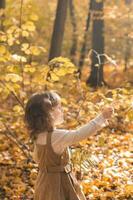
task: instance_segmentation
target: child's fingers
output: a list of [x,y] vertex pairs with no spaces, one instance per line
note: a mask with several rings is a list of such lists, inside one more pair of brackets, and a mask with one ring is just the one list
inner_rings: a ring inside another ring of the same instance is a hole
[[113,106],[109,106],[102,109],[104,112],[105,110],[109,112],[111,112],[115,109],[114,108]]
[[114,101],[110,104],[113,108],[117,108],[119,104],[119,102],[120,101],[116,100]]
[[109,107],[107,111],[109,112],[107,113],[113,114],[114,112],[114,108],[113,107]]

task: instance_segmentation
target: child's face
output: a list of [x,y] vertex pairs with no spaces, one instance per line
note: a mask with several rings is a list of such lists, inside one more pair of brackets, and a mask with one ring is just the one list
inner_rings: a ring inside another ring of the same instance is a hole
[[59,102],[57,106],[56,106],[52,112],[52,115],[54,119],[54,123],[55,125],[60,124],[64,121],[63,108],[62,110],[61,102]]

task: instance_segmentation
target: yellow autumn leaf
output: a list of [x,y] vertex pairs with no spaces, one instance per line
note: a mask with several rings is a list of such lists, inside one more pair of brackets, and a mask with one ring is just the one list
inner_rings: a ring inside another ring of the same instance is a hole
[[35,26],[33,22],[31,21],[27,21],[26,23],[22,25],[22,29],[25,30],[31,31],[35,31]]
[[4,54],[6,51],[6,50],[5,46],[1,45],[0,48],[0,54]]
[[128,194],[133,194],[133,184],[129,184],[125,185],[125,192]]
[[51,77],[52,81],[58,81],[59,79],[59,78],[55,73],[51,73]]
[[77,120],[76,119],[72,119],[69,123],[68,121],[68,126],[69,128],[73,127],[77,125]]
[[67,72],[65,68],[58,68],[60,69],[55,68],[54,70],[59,76],[63,76],[67,74]]
[[77,69],[74,67],[69,68],[67,69],[67,73],[72,73],[76,71]]
[[18,113],[22,111],[22,107],[18,106],[20,105],[16,105],[13,107],[13,111],[18,112]]
[[12,37],[13,38],[9,38],[7,41],[9,46],[12,46],[14,43],[14,38]]
[[30,48],[31,54],[36,55],[36,56],[40,54],[40,52],[39,48],[38,48],[35,46],[31,46]]
[[21,70],[19,66],[13,66],[15,65],[9,66],[11,65],[7,66],[7,71],[10,72],[18,74],[21,73]]
[[37,178],[37,170],[36,169],[32,169],[31,171],[30,178],[34,180]]
[[12,57],[13,59],[20,62],[21,61],[22,62],[26,62],[27,61],[26,57],[15,54],[13,54]]
[[18,40],[14,41],[17,43],[15,44],[20,44],[20,41]]
[[105,142],[105,141],[104,137],[100,136],[98,142],[99,146],[104,146]]
[[87,144],[87,140],[86,139],[81,141],[78,143],[82,146],[86,145]]
[[0,40],[1,42],[5,42],[7,40],[7,36],[3,34],[4,35],[0,35]]
[[25,37],[29,37],[29,32],[25,30],[23,31],[22,32],[22,36]]
[[32,73],[36,71],[36,68],[32,66],[27,64],[26,66],[25,64],[24,71],[25,72],[32,72]]
[[36,21],[38,20],[38,16],[35,14],[31,14],[30,17],[31,20]]
[[65,98],[61,98],[61,102],[66,105],[68,104],[67,100]]
[[22,81],[22,77],[17,74],[11,73],[5,75],[5,79],[6,81],[10,81],[15,82]]
[[31,53],[30,49],[26,49],[25,52],[25,54],[30,55]]
[[29,44],[27,43],[23,43],[21,49],[23,51],[25,51],[29,46]]

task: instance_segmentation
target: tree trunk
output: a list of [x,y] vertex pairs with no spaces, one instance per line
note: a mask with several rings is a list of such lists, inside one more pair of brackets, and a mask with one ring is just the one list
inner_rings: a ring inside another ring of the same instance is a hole
[[71,22],[73,30],[72,40],[72,44],[70,52],[70,55],[72,62],[76,64],[76,59],[77,45],[78,41],[77,34],[77,26],[75,12],[73,1],[74,0],[69,0],[69,6],[70,12]]
[[[5,17],[5,15],[3,13],[0,17],[0,30],[4,31],[2,30],[4,30],[3,21]],[[0,9],[5,9],[6,4],[5,0],[0,0]]]
[[56,11],[56,15],[54,25],[52,37],[50,51],[49,56],[49,60],[54,59],[52,58],[57,57],[61,55],[61,50],[63,39],[65,27],[65,24],[67,13],[68,0],[58,0],[57,8]]
[[92,4],[92,10],[93,14],[92,19],[93,17],[92,37],[92,47],[93,51],[92,55],[91,72],[90,76],[86,82],[89,85],[93,87],[102,86],[105,82],[103,76],[103,68],[104,56],[100,56],[99,54],[103,54],[104,52],[104,28],[103,9],[104,3],[103,5],[103,0],[100,2],[96,2],[98,1],[94,0]]
[[133,2],[133,0],[125,0],[125,3],[129,5]]
[[[124,54],[125,61],[124,59],[125,63],[125,67],[124,70],[125,72],[128,68],[130,58],[131,54],[131,47],[132,43],[128,34],[130,34],[128,33],[130,32],[126,33],[125,38],[126,36],[125,41],[125,56]],[[133,1],[133,0],[125,0],[125,3],[128,8],[128,17],[127,24],[126,24],[128,28],[127,30],[130,30],[131,23],[130,22],[130,15],[132,11],[131,8],[131,4]]]
[[88,36],[87,38],[88,34],[88,32],[90,24],[91,18],[91,14],[92,4],[93,0],[90,0],[89,3],[88,14],[86,24],[86,29],[85,30],[83,43],[80,53],[79,67],[80,71],[79,69],[80,75],[81,77],[81,70],[84,64],[85,57],[86,55],[86,49]]
[[5,9],[5,0],[0,0],[0,9]]

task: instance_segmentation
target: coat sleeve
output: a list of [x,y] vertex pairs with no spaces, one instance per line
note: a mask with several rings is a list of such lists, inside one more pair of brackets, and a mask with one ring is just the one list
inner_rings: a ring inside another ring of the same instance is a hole
[[108,125],[108,120],[104,118],[102,114],[99,114],[97,117],[89,121],[89,122],[82,126],[77,129],[73,130],[69,130],[63,129],[59,135],[58,136],[57,140],[54,140],[52,146],[54,147],[55,151],[59,153],[59,152],[62,153],[64,149],[68,146],[72,145],[78,142],[88,138],[91,134],[92,135],[103,128],[104,127]]

